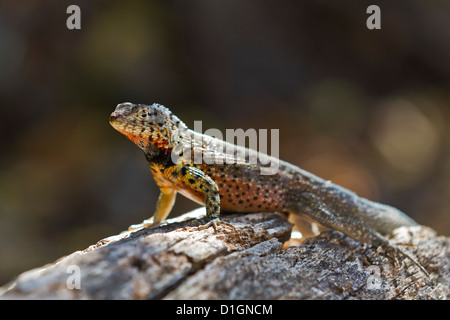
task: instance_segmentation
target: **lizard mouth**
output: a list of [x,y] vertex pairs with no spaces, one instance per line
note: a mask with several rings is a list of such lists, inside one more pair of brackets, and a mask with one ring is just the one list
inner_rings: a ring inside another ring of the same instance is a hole
[[113,112],[112,112],[109,118],[109,121],[111,124],[116,123],[123,123],[127,122],[127,121],[122,113],[115,111]]

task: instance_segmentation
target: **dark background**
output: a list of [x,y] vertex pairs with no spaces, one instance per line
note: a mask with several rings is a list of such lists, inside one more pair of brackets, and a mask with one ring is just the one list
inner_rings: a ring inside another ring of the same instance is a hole
[[[159,193],[140,150],[108,124],[108,116],[119,102],[151,103],[157,102],[167,106],[192,128],[193,120],[203,120],[203,129],[250,128],[280,129],[280,157],[318,175],[356,191],[359,195],[398,207],[419,222],[432,227],[440,234],[450,235],[450,2],[415,0],[378,1],[345,0],[239,1],[222,0],[122,1],[1,1],[0,9],[0,285],[28,268],[37,267],[123,230],[151,216]],[[81,7],[81,30],[68,30],[66,9],[72,3]],[[381,7],[381,30],[368,30],[366,9],[372,3]],[[198,206],[180,195],[172,217]]]

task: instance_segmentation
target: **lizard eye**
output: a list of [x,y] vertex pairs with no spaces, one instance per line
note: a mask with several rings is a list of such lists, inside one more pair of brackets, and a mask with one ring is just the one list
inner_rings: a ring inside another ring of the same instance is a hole
[[148,116],[148,112],[147,111],[143,111],[140,113],[140,117],[143,119],[146,119]]

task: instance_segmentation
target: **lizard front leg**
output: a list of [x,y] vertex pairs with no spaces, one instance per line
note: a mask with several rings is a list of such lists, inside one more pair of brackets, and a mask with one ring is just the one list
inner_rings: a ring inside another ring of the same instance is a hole
[[291,213],[304,214],[324,226],[341,232],[363,243],[367,243],[376,247],[380,246],[398,263],[397,255],[401,255],[409,259],[423,271],[427,276],[429,275],[425,268],[413,257],[407,252],[392,243],[388,239],[361,220],[347,215],[340,215],[333,212],[326,203],[313,193],[304,191],[305,192],[293,192],[290,199],[289,210]]
[[158,224],[166,218],[172,209],[175,202],[176,196],[176,191],[170,188],[160,187],[160,194],[157,203],[155,212],[152,218],[143,221],[142,223],[130,226],[128,230],[131,231],[146,227],[153,225]]
[[154,212],[153,219],[153,223],[155,224],[159,223],[164,220],[168,215],[172,209],[175,202],[176,196],[176,191],[170,188],[160,188],[160,193],[157,204],[155,214]]
[[129,231],[134,230],[153,225],[159,223],[165,219],[172,209],[176,196],[175,188],[180,188],[186,190],[191,190],[195,193],[203,194],[206,210],[206,217],[208,224],[204,226],[208,228],[211,224],[215,229],[218,224],[230,225],[219,220],[220,210],[220,199],[218,186],[212,178],[207,175],[201,170],[193,166],[185,164],[177,164],[165,170],[163,174],[170,178],[174,186],[172,187],[159,185],[161,192],[157,204],[156,210],[152,218],[147,220],[140,224],[130,226]]
[[219,217],[220,215],[220,202],[219,189],[215,181],[201,170],[193,166],[187,165],[175,165],[173,169],[175,173],[174,175],[178,177],[179,181],[183,183],[186,187],[204,195],[206,211],[206,217],[207,223],[201,228],[207,228],[212,225],[215,230],[218,225],[226,225],[235,230],[235,229],[231,224],[220,221]]

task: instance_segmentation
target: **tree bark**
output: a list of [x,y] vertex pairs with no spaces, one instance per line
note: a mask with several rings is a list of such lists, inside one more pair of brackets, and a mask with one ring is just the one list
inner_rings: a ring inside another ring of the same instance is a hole
[[126,232],[104,239],[84,250],[76,252],[45,266],[25,272],[8,285],[0,289],[0,298],[5,299],[448,299],[450,290],[450,238],[439,236],[431,229],[423,226],[397,229],[392,239],[396,244],[405,243],[414,245],[403,247],[420,260],[430,274],[429,278],[407,259],[403,268],[395,266],[382,250],[365,245],[334,231],[326,231],[315,237],[307,239],[301,246],[282,246],[290,237],[292,226],[283,215],[276,213],[237,214],[223,216],[222,220],[233,224],[235,231],[226,225],[219,225],[216,231],[212,228],[199,228],[199,222],[192,218],[204,215],[204,209],[199,209],[176,219],[169,220],[167,224],[145,228],[132,232]]

